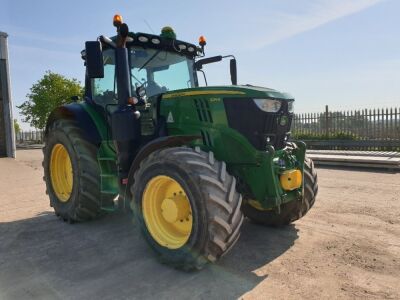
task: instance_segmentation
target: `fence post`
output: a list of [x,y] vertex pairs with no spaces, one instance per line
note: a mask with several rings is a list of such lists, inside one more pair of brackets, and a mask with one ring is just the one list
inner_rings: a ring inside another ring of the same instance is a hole
[[325,133],[327,137],[329,134],[329,122],[328,111],[329,113],[328,105],[326,105],[325,108]]

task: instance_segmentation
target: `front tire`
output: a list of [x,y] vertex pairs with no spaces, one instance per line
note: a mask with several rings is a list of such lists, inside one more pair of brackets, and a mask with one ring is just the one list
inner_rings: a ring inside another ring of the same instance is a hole
[[287,225],[303,217],[311,208],[314,204],[318,191],[318,185],[317,174],[312,160],[306,157],[304,165],[304,195],[302,201],[295,200],[284,204],[280,207],[282,212],[278,213],[274,210],[265,210],[259,209],[252,205],[248,201],[243,204],[242,210],[244,215],[256,223],[269,226],[274,226],[274,227]]
[[139,170],[135,173],[134,180],[131,190],[133,196],[132,208],[143,235],[150,246],[156,253],[161,262],[186,270],[200,269],[208,262],[215,262],[232,248],[239,238],[243,217],[241,210],[242,197],[236,190],[236,179],[227,173],[225,163],[215,160],[212,152],[206,153],[197,148],[178,147],[159,150],[151,154],[141,164]]

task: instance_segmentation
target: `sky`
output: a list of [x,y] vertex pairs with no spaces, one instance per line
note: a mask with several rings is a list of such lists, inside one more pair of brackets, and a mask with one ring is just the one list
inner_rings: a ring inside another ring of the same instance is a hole
[[[163,26],[172,26],[180,40],[196,43],[200,35],[207,37],[206,56],[234,54],[238,62],[238,84],[250,84],[272,88],[292,94],[296,100],[296,112],[320,112],[328,105],[330,110],[348,110],[400,106],[400,0],[307,0],[189,1],[135,1],[71,0],[65,1],[43,0],[0,0],[0,30],[9,33],[10,71],[14,106],[24,102],[31,86],[42,77],[47,69],[84,82],[84,67],[80,55],[86,40],[94,40],[100,35],[115,36],[112,18],[115,13],[121,14],[132,32],[154,32],[158,34]],[[209,85],[230,84],[229,65],[228,61],[205,66]],[[15,107],[13,116],[21,120]],[[23,129],[28,129],[30,124],[22,124]]]

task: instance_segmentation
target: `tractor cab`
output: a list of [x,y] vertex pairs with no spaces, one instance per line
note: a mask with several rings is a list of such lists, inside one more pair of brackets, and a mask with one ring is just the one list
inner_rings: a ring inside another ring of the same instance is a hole
[[176,39],[176,34],[170,26],[162,28],[161,35],[127,32],[123,45],[117,42],[121,38],[120,31],[121,21],[113,21],[119,34],[111,39],[101,35],[98,42],[87,42],[87,48],[81,53],[84,60],[89,60],[91,65],[97,65],[96,69],[101,70],[99,74],[91,74],[92,67],[87,73],[86,84],[87,84],[86,95],[97,104],[104,107],[108,105],[117,104],[118,95],[117,80],[119,64],[116,55],[116,48],[126,48],[129,73],[130,94],[140,100],[144,95],[146,99],[170,91],[199,87],[197,72],[202,72],[207,86],[207,81],[202,68],[204,64],[220,61],[224,58],[231,57],[231,70],[232,84],[236,84],[236,61],[232,55],[224,56],[217,56],[204,59],[198,59],[204,56],[204,47],[207,43],[203,35],[199,39],[199,46]]

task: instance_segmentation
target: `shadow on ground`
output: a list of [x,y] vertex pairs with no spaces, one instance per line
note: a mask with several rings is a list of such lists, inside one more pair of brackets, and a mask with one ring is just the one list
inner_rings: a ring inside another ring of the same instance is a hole
[[264,228],[247,222],[243,225],[241,238],[233,250],[216,265],[211,265],[199,272],[187,273],[170,268],[157,262],[154,256],[132,223],[129,215],[117,214],[108,215],[99,220],[86,223],[70,225],[60,221],[51,213],[44,213],[34,218],[0,224],[0,298],[12,299],[73,298],[83,299],[90,298],[114,299],[129,298],[170,298],[180,298],[203,299],[216,298],[227,299],[236,298],[251,290],[266,277],[259,277],[252,271],[267,264],[290,248],[298,236],[294,226],[278,229]]

